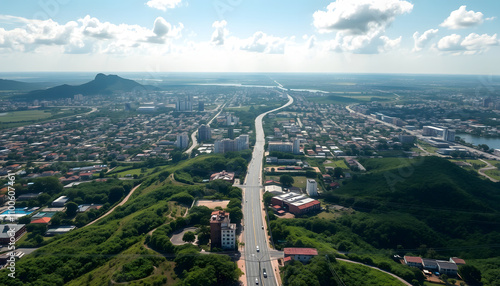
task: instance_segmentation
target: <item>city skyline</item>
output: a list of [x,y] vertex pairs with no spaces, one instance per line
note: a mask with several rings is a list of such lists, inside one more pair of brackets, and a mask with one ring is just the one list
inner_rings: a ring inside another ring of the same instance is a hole
[[416,2],[401,0],[318,1],[296,2],[233,1],[221,0],[197,2],[182,0],[146,0],[127,3],[88,1],[84,4],[74,1],[53,0],[38,3],[30,6],[20,3],[0,3],[0,72],[27,71],[182,72],[302,72],[365,73],[498,74],[500,43],[497,34],[499,3],[495,1],[435,1],[425,0]]

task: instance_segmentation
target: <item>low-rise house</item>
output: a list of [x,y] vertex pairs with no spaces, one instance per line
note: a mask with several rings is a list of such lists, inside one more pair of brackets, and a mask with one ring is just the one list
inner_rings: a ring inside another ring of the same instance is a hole
[[[309,260],[318,255],[318,251],[314,248],[284,248],[284,256],[286,261],[289,261],[290,259],[297,260],[301,262],[305,263],[309,262]],[[286,258],[291,257],[288,259]]]
[[430,271],[438,271],[438,267],[437,263],[435,259],[429,259],[423,258],[422,261],[423,268]]
[[422,269],[423,267],[423,262],[421,257],[408,256],[404,256],[404,258],[405,264],[406,264],[411,267],[416,267]]
[[457,257],[451,257],[450,260],[450,262],[455,263],[457,265],[464,265],[466,264],[465,260],[462,259]]
[[458,271],[458,266],[454,263],[447,261],[439,261],[438,259],[437,263],[440,274],[445,274],[449,276],[456,276]]

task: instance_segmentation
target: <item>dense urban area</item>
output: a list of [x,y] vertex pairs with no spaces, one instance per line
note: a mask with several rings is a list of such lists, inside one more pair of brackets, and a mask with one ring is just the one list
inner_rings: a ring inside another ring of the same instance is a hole
[[222,75],[183,75],[187,78],[151,85],[144,80],[99,74],[81,85],[44,86],[32,91],[18,82],[0,81],[0,204],[0,246],[0,285],[392,285],[500,285],[500,115],[499,84],[478,88],[476,76],[382,76],[278,74]]

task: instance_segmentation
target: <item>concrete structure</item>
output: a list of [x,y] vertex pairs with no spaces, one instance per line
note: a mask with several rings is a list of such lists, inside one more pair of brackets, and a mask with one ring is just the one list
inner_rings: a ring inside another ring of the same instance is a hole
[[437,137],[445,141],[449,141],[454,142],[455,140],[455,130],[450,130],[447,128],[443,127],[443,128],[439,127],[429,126],[424,126],[423,128],[422,135],[425,136]]
[[236,245],[236,233],[235,235],[236,228],[236,224],[230,222],[229,212],[219,211],[214,211],[211,215],[210,223],[211,235],[211,247],[214,248],[214,247],[226,249],[234,249]]
[[199,101],[198,104],[198,111],[203,112],[205,110],[204,103],[203,101]]
[[293,143],[287,142],[269,142],[268,144],[268,148],[269,152],[277,151],[280,152],[292,153],[293,151]]
[[60,196],[60,197],[53,201],[51,205],[53,207],[64,207],[64,205],[68,202],[69,198],[65,196]]
[[276,196],[271,199],[271,205],[278,205],[285,208],[291,213],[298,215],[320,209],[320,202],[304,195],[292,192],[289,192],[282,195]]
[[298,138],[294,140],[293,145],[293,154],[297,154],[296,155],[301,153],[300,150],[300,144],[301,140]]
[[313,179],[307,179],[306,190],[307,194],[312,197],[316,196],[318,195],[317,188],[317,182]]
[[284,254],[285,260],[288,256],[289,257],[294,260],[297,260],[303,263],[305,263],[309,262],[309,260],[318,255],[318,251],[314,248],[284,248]]
[[240,135],[233,140],[229,139],[217,140],[214,144],[214,152],[217,153],[224,153],[234,151],[242,151],[248,149],[249,149],[249,135]]
[[187,134],[186,133],[182,133],[182,134],[177,135],[177,139],[175,143],[176,147],[181,148],[179,149],[184,149],[188,147],[189,142],[189,138]]
[[188,97],[187,100],[182,100],[179,98],[176,103],[176,111],[192,111],[192,106],[191,97]]
[[203,142],[201,141],[211,140],[211,129],[209,125],[202,124],[198,129],[198,141]]
[[0,225],[0,245],[8,245],[11,240],[9,239],[13,236],[16,242],[26,231],[26,227],[25,224],[2,224],[4,225]]

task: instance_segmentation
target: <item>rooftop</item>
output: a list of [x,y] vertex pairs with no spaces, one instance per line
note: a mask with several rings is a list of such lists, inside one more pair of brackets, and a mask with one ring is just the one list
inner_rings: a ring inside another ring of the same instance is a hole
[[312,255],[316,256],[318,255],[318,251],[314,248],[284,248],[284,252],[285,256],[290,255]]

